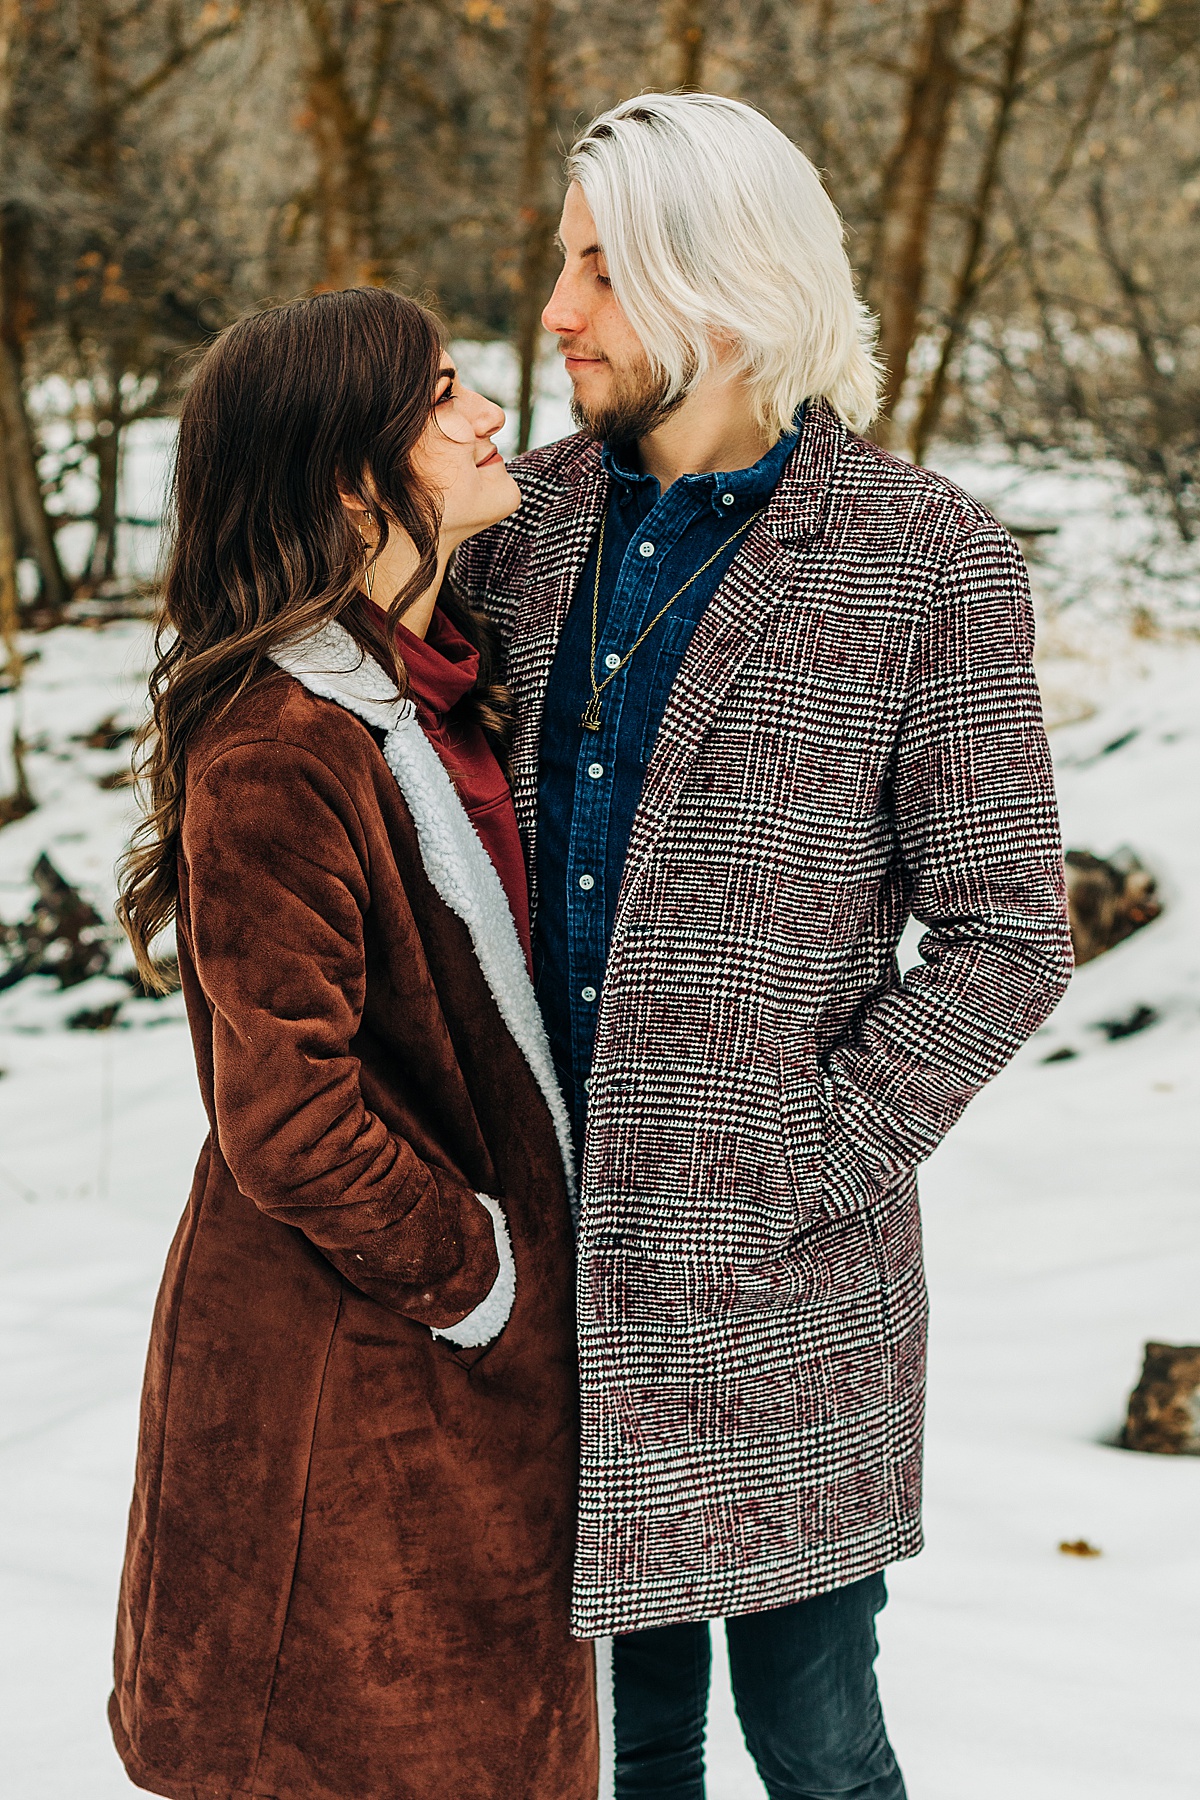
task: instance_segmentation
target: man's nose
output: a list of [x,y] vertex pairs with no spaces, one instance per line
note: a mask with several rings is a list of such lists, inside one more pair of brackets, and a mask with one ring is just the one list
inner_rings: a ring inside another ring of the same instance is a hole
[[557,282],[550,298],[542,314],[542,324],[549,333],[573,338],[586,330],[586,316],[572,295],[571,283],[565,269]]

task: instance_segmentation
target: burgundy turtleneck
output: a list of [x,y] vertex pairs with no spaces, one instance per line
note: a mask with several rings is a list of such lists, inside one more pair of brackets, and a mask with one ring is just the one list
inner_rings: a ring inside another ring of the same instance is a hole
[[481,727],[460,703],[473,688],[478,677],[479,655],[439,608],[435,607],[425,639],[420,639],[400,622],[395,628],[397,652],[408,674],[409,694],[417,707],[417,718],[451,778],[459,798],[496,869],[507,897],[527,962],[532,972],[530,920],[526,871],[511,792],[506,779]]

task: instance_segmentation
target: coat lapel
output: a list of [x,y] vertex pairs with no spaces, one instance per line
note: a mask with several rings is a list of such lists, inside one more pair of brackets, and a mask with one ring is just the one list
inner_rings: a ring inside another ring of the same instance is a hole
[[382,754],[413,818],[424,870],[444,903],[465,923],[477,961],[504,1023],[527,1062],[549,1108],[559,1144],[573,1215],[577,1209],[572,1134],[524,955],[499,875],[469,818],[438,755],[418,723],[414,705],[400,696],[393,680],[335,620],[314,632],[274,647],[271,660],[315,695],[340,705],[385,734]]
[[518,821],[525,841],[531,876],[531,908],[536,906],[536,864],[535,851],[538,755],[546,690],[561,631],[607,501],[609,482],[601,464],[599,446],[584,444],[577,462],[567,472],[562,490],[539,524],[539,533],[530,558],[529,572],[517,612],[509,656],[509,672],[512,689],[520,696],[519,725],[513,753],[512,778]]
[[846,429],[825,401],[810,402],[799,442],[766,509],[726,573],[694,633],[668,698],[631,833],[614,930],[617,934],[640,869],[662,835],[685,778],[718,711],[784,595],[796,589],[798,550],[818,533],[824,519],[834,467],[847,438]]

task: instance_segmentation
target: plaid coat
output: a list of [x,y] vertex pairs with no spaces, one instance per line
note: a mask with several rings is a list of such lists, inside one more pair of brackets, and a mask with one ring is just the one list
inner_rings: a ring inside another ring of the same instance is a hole
[[[1057,1003],[1072,969],[1053,781],[1032,664],[1032,620],[1025,567],[1011,538],[979,504],[934,474],[902,464],[844,428],[824,402],[811,405],[796,452],[696,630],[668,701],[632,834],[601,998],[582,1173],[578,1290],[583,1404],[582,1484],[573,1627],[583,1637],[776,1607],[853,1581],[919,1549],[926,1304],[914,1168]],[[536,895],[536,787],[542,702],[560,631],[607,497],[597,448],[574,437],[518,461],[522,509],[460,551],[456,581],[503,629],[519,718],[513,783]],[[910,913],[925,925],[921,964],[900,981],[895,946]]]

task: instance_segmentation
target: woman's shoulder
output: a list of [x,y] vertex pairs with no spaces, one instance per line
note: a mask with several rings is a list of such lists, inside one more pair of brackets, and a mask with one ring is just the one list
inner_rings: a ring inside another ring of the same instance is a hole
[[200,729],[190,744],[187,761],[189,786],[201,781],[220,762],[254,760],[246,754],[255,751],[275,765],[323,765],[349,790],[362,780],[372,781],[380,750],[367,727],[344,707],[309,692],[299,681],[279,668],[264,673]]

